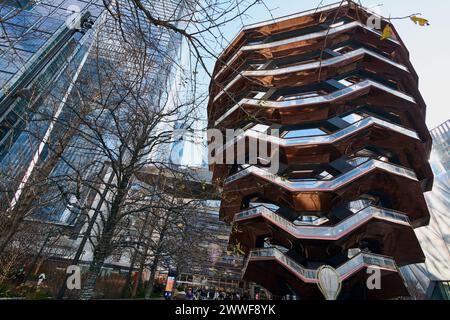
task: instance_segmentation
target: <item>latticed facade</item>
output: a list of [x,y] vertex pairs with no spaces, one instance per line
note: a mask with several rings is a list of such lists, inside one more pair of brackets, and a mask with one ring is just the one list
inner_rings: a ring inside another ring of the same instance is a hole
[[[432,188],[433,176],[428,160],[431,147],[431,138],[425,123],[426,106],[418,89],[418,77],[410,63],[408,51],[393,26],[391,38],[381,40],[382,29],[390,22],[381,18],[381,29],[377,30],[366,25],[371,13],[352,2],[344,2],[303,13],[246,27],[240,32],[220,56],[215,66],[208,107],[209,127],[222,130],[239,128],[245,130],[225,148],[236,154],[240,152],[237,143],[246,141],[245,152],[249,153],[249,144],[257,132],[265,134],[271,150],[279,150],[279,168],[277,174],[269,173],[267,161],[260,160],[257,164],[209,163],[215,179],[222,188],[221,219],[234,225],[229,245],[243,251],[246,256],[243,279],[260,284],[276,296],[294,294],[301,299],[323,299],[317,285],[317,268],[328,264],[336,269],[342,283],[341,298],[389,299],[408,295],[408,289],[398,270],[401,266],[423,262],[425,257],[413,229],[429,223],[429,213],[423,194]],[[381,271],[381,289],[368,289],[367,280],[376,269]]]

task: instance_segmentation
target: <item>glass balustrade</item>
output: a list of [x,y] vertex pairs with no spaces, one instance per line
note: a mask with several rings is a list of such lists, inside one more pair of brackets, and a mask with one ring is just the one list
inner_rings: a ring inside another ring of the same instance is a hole
[[[313,70],[322,67],[322,68],[334,65],[355,58],[355,57],[368,55],[383,61],[405,72],[409,73],[408,69],[403,65],[365,48],[360,48],[341,55],[321,61],[317,61],[305,64],[296,65],[277,69],[263,70],[247,70],[240,73],[221,90],[215,97],[213,101],[215,101],[225,93],[236,83],[241,79],[246,79],[250,77],[261,77],[283,75],[289,73],[301,72],[308,70]],[[289,42],[292,39],[288,39]]]
[[257,139],[288,147],[289,146],[320,144],[330,143],[343,138],[353,133],[364,129],[375,124],[389,129],[417,140],[420,140],[417,133],[404,127],[373,117],[366,117],[352,124],[347,127],[329,135],[312,135],[300,137],[288,138],[281,138],[262,133],[260,131],[256,131],[251,128],[240,134],[234,139],[227,142],[223,147],[218,149],[218,153],[233,147],[237,143],[246,137]]
[[[398,269],[394,261],[390,258],[384,256],[368,253],[361,252],[337,268],[336,270],[340,277],[346,277],[366,266],[375,266],[391,270],[392,271],[398,272]],[[244,268],[244,273],[247,268],[249,261],[253,258],[274,258],[287,266],[295,272],[300,277],[311,281],[317,279],[317,270],[310,269],[306,268],[276,248],[272,247],[273,248],[265,248],[252,250],[247,258]]]
[[[292,43],[311,40],[325,36],[329,37],[335,34],[347,31],[357,27],[362,28],[367,32],[376,33],[374,34],[380,35],[377,31],[372,28],[369,28],[364,24],[358,21],[355,21],[341,25],[334,26],[325,31],[320,31],[281,40],[258,44],[248,44],[241,47],[236,52],[221,68],[217,74],[215,78],[216,78],[228,68],[239,56],[242,52],[268,49],[279,46],[288,45]],[[390,38],[389,37],[388,41],[399,44],[397,40]]]
[[404,66],[389,59],[372,51],[365,48],[360,48],[335,57],[334,57],[321,61],[317,61],[305,64],[296,65],[277,69],[265,70],[251,70],[242,72],[243,77],[273,76],[303,71],[307,70],[316,69],[320,67],[324,68],[356,57],[366,55],[374,57],[387,63],[397,68],[409,73],[408,69]]
[[334,190],[351,181],[361,175],[377,168],[381,169],[385,171],[417,181],[417,177],[413,171],[400,166],[374,159],[371,159],[367,161],[349,171],[338,176],[331,180],[297,179],[289,180],[269,172],[263,168],[252,166],[247,166],[239,172],[225,179],[225,184],[228,184],[241,178],[252,174],[265,179],[273,183],[294,191],[299,190],[305,191],[306,190],[325,190],[323,191]]
[[264,206],[259,206],[236,214],[234,221],[237,222],[247,219],[261,216],[274,223],[279,225],[291,234],[299,238],[337,238],[342,235],[350,229],[359,225],[372,218],[379,218],[410,226],[409,218],[406,215],[393,211],[373,206],[369,206],[359,211],[353,215],[334,226],[328,226],[324,227],[316,226],[298,226]]
[[411,103],[415,103],[415,99],[406,94],[372,80],[364,80],[343,89],[338,90],[326,95],[308,98],[290,100],[280,101],[265,101],[262,105],[261,100],[257,99],[244,98],[239,102],[224,113],[220,118],[215,121],[215,127],[217,125],[238,109],[245,105],[256,106],[262,108],[266,107],[269,108],[277,108],[298,107],[315,104],[328,103],[340,98],[342,98],[355,92],[373,87],[398,97]]

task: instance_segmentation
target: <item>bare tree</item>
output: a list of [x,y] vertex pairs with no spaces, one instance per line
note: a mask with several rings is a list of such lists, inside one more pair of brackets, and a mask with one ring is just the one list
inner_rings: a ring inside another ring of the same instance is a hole
[[[155,166],[175,171],[169,165],[165,154],[172,142],[172,133],[175,123],[182,123],[189,131],[199,119],[205,118],[201,111],[207,98],[199,89],[198,73],[209,73],[207,60],[216,58],[216,52],[226,40],[220,31],[226,24],[245,15],[248,9],[261,1],[244,1],[233,3],[225,1],[172,1],[175,6],[186,6],[187,10],[173,10],[173,14],[157,15],[152,2],[124,0],[104,3],[107,14],[106,22],[100,28],[99,35],[82,70],[66,70],[70,74],[78,74],[70,80],[71,89],[68,97],[46,91],[48,96],[54,98],[54,103],[43,109],[38,104],[30,103],[28,120],[25,130],[40,148],[43,143],[48,151],[47,157],[38,148],[34,165],[24,180],[23,175],[11,175],[9,169],[2,173],[12,182],[2,185],[2,197],[7,199],[0,216],[1,227],[0,254],[11,244],[26,220],[50,204],[61,204],[92,226],[85,235],[93,249],[93,257],[81,295],[82,299],[92,298],[101,267],[117,251],[131,252],[133,264],[139,260],[140,269],[149,266],[153,277],[159,264],[183,264],[181,255],[174,257],[177,251],[187,257],[188,247],[176,246],[180,238],[186,240],[184,244],[193,243],[194,239],[189,232],[188,206],[193,202],[178,199],[171,193],[153,186],[144,193],[130,192],[136,182],[136,174],[146,167]],[[181,65],[176,55],[177,47],[184,41],[191,56],[187,66]],[[137,238],[138,246],[131,241],[130,224],[141,218]],[[53,125],[52,133],[47,138],[40,125]],[[75,151],[83,155],[83,161],[74,162],[72,156]],[[173,88],[177,81],[182,92],[174,98]],[[34,99],[34,91],[24,92],[30,101]],[[141,205],[130,211],[130,200]],[[70,169],[59,173],[60,165]],[[83,201],[89,193],[93,201]],[[146,294],[151,294],[151,285]]]

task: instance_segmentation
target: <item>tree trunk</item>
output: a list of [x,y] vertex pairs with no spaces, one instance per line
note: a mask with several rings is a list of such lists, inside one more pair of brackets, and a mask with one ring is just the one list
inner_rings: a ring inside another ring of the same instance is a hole
[[[87,228],[75,255],[74,259],[68,264],[72,265],[78,265],[82,255],[84,251],[84,248],[89,238],[101,209],[108,192],[108,190],[106,187],[101,194],[101,196],[97,204],[96,208],[92,217],[88,224]],[[67,273],[58,292],[57,299],[63,299],[67,288],[66,286],[66,282],[69,276]],[[112,181],[114,176],[111,174],[108,180],[107,184],[110,184]],[[107,171],[104,175],[106,176]]]
[[141,282],[143,271],[145,265],[145,261],[147,256],[149,247],[147,246],[146,246],[143,254],[140,261],[139,272],[138,270],[139,276],[137,280],[133,285],[132,296],[134,298],[136,296],[138,287],[140,282]]
[[105,260],[110,255],[111,249],[110,245],[113,234],[112,229],[107,226],[105,232],[101,237],[97,246],[94,252],[94,256],[88,271],[88,276],[85,282],[82,287],[80,295],[80,299],[84,300],[88,300],[94,297],[96,283]]
[[89,269],[88,276],[84,283],[80,293],[80,299],[83,300],[89,300],[93,298],[94,296],[96,283],[102,267],[104,260],[99,259],[97,260],[92,262]]
[[6,236],[1,238],[0,241],[0,257],[4,251],[17,231],[17,228],[10,228],[7,232]]
[[127,274],[124,287],[122,288],[121,297],[124,298],[125,298],[129,291],[132,277],[133,271],[137,258],[138,253],[138,249],[136,249],[133,254],[129,269],[129,270]]
[[155,277],[157,267],[159,260],[159,259],[158,255],[155,255],[155,257],[152,263],[152,265],[150,271],[151,272],[149,281],[148,282],[146,291],[145,295],[145,299],[150,299],[151,295],[153,292],[153,285]]
[[14,230],[9,230],[5,237],[3,237],[0,241],[0,256],[5,250],[12,238],[16,233],[16,231]]
[[[125,297],[129,287],[134,267],[139,254],[139,245],[135,251],[132,258],[129,271],[127,274],[125,285],[122,291],[122,297]],[[143,257],[140,261],[140,266],[137,280],[133,284],[132,292],[132,297],[135,297],[137,290],[138,285],[142,276],[143,268],[148,250],[148,245],[146,248]],[[150,214],[147,210],[144,222],[139,234],[138,243],[141,243],[142,241],[145,229],[147,225]],[[152,236],[153,228],[149,235]],[[154,202],[153,201],[153,196],[152,199],[150,203]]]

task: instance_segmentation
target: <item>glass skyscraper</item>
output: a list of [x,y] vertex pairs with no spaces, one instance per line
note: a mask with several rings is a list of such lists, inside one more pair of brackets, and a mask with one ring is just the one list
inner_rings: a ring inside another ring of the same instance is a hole
[[74,1],[70,0],[30,1],[11,1],[2,1],[0,5],[1,12],[0,73],[1,88],[0,95],[0,166],[2,181],[10,190],[9,194],[4,193],[2,197],[16,198],[21,182],[26,181],[28,172],[32,172],[35,165],[45,162],[49,152],[47,142],[55,131],[60,130],[53,119],[64,117],[64,107],[87,59],[92,42],[97,19],[104,9],[99,0]]
[[450,120],[447,121],[430,131],[433,139],[433,149],[430,161],[430,163],[432,166],[435,177],[450,171]]
[[[48,90],[56,84],[65,83],[62,87],[67,86],[69,79],[63,77],[63,71],[74,62],[78,64],[87,53],[85,42],[90,35],[88,28],[101,12],[103,8],[95,4],[99,1],[53,0],[43,2],[33,1],[21,1],[7,0],[0,4],[2,23],[0,43],[0,159],[4,157],[6,153],[22,133],[22,129],[26,126],[26,111],[31,108],[32,101],[43,106],[47,97],[52,95]],[[68,22],[75,18],[80,21],[76,23],[78,28],[71,27]]]
[[425,194],[431,217],[429,226],[417,229],[416,233],[420,241],[426,257],[425,263],[417,264],[402,268],[402,272],[407,280],[411,291],[415,299],[443,299],[450,300],[450,232],[449,228],[450,222],[450,140],[450,122],[449,120],[430,131],[433,141],[433,146],[430,161],[435,177],[432,191]]
[[[164,63],[168,66],[177,53],[181,43],[181,35],[150,24],[140,10],[135,10],[131,1],[124,0],[118,1],[122,18],[121,25],[105,9],[103,1],[93,0],[52,0],[43,2],[31,1],[4,1],[0,4],[3,30],[0,45],[0,80],[1,84],[0,99],[0,169],[3,180],[14,190],[24,178],[35,160],[44,162],[50,152],[46,141],[61,130],[57,125],[53,128],[50,119],[69,117],[69,108],[63,108],[69,103],[76,108],[76,99],[71,92],[74,86],[83,79],[95,78],[95,66],[103,60],[111,62],[115,59],[124,59],[123,40],[121,31],[125,30],[131,34],[141,28],[150,40],[154,39],[158,46],[146,49],[157,61],[156,66],[160,66]],[[64,152],[64,161],[60,161],[53,169],[50,176],[56,178],[73,174],[73,168],[90,167],[84,170],[86,175],[93,174],[103,169],[101,155],[95,159],[87,151],[90,147],[81,139],[75,135]],[[41,219],[58,223],[73,224],[77,215],[67,210],[67,200],[52,202],[38,210],[35,215]],[[176,19],[187,9],[187,1],[152,1],[142,2],[159,19]],[[155,83],[155,88],[163,88],[169,79],[155,67],[146,77],[145,81]],[[63,185],[69,195],[71,186]],[[130,69],[136,66],[131,60],[129,64]],[[135,46],[144,45],[136,41]]]

